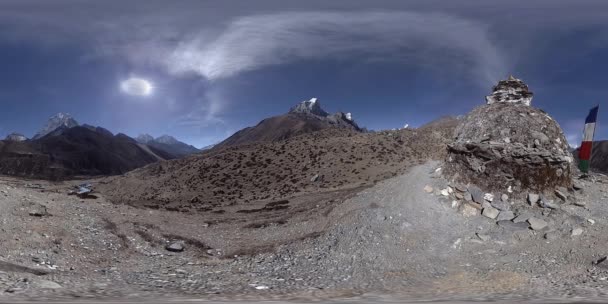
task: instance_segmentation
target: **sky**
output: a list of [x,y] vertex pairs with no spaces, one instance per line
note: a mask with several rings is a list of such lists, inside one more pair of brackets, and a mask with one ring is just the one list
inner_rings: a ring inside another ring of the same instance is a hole
[[607,113],[601,109],[608,96],[608,0],[593,1],[521,0],[501,1],[475,0],[443,1],[325,0],[319,1],[263,0],[173,1],[1,0],[0,8],[0,137],[15,131],[31,137],[43,126],[49,117],[59,112],[69,113],[78,121],[134,136],[145,133],[157,136],[168,134],[199,148],[216,143],[242,128],[254,125],[264,118],[285,113],[298,102],[317,96],[326,112],[351,112],[358,124],[374,130],[399,128],[406,124],[416,127],[445,115],[462,115],[482,104],[496,82],[511,75],[524,80],[535,94],[532,105],[544,110],[558,121],[572,146],[580,142],[585,116],[591,107],[601,104],[596,139],[608,139]]

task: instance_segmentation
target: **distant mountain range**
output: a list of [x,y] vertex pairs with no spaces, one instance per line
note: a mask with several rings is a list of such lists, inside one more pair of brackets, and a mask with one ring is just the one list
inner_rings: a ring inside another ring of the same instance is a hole
[[121,174],[160,160],[167,160],[181,157],[191,153],[196,153],[198,150],[169,136],[162,136],[148,144],[140,142],[124,134],[120,133],[115,135],[106,129],[85,124],[81,125],[67,113],[60,113],[51,117],[42,129],[30,140],[21,134],[13,133],[0,142],[0,174],[4,174],[37,178],[56,179],[63,179],[81,175],[106,175]]
[[223,147],[247,144],[266,141],[270,142],[282,140],[298,135],[322,130],[332,128],[339,128],[348,129],[360,132],[363,131],[355,122],[352,117],[351,113],[345,113],[339,112],[333,115],[328,113],[322,109],[320,102],[316,97],[311,99],[303,101],[291,108],[288,113],[281,115],[268,118],[263,120],[255,126],[242,129],[215,146],[214,149]]
[[193,146],[182,142],[169,135],[165,135],[155,138],[148,134],[142,134],[135,138],[138,142],[167,152],[179,158],[192,154],[197,153],[201,151]]

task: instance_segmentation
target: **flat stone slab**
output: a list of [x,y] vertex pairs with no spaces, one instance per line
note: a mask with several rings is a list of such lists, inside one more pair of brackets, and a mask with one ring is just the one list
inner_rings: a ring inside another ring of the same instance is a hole
[[526,230],[529,228],[529,224],[527,222],[523,222],[515,223],[511,221],[506,220],[502,220],[497,222],[497,225],[508,230]]
[[543,229],[548,226],[547,222],[541,219],[533,217],[532,217],[528,219],[528,222],[533,230],[539,230]]
[[497,221],[504,221],[502,220],[510,221],[514,219],[515,218],[515,214],[511,211],[501,211],[497,218]]

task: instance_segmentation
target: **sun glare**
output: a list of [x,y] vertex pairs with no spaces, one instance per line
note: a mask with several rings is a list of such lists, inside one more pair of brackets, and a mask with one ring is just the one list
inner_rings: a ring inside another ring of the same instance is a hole
[[154,87],[153,83],[148,80],[141,78],[132,77],[123,81],[122,81],[120,85],[121,91],[129,95],[136,96],[144,97],[152,95],[154,91]]

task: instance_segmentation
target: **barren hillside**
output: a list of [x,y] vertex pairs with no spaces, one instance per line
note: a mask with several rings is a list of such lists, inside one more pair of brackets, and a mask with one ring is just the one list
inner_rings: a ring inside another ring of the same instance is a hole
[[217,149],[183,159],[155,163],[119,177],[106,178],[99,187],[113,202],[183,211],[193,210],[221,212],[223,206],[261,201],[271,201],[289,197],[298,194],[369,186],[378,181],[397,175],[413,165],[429,159],[442,159],[445,152],[445,143],[452,135],[455,119],[447,119],[433,127],[429,126],[420,129],[364,133],[343,129],[329,129],[293,137],[283,141],[257,143]]

